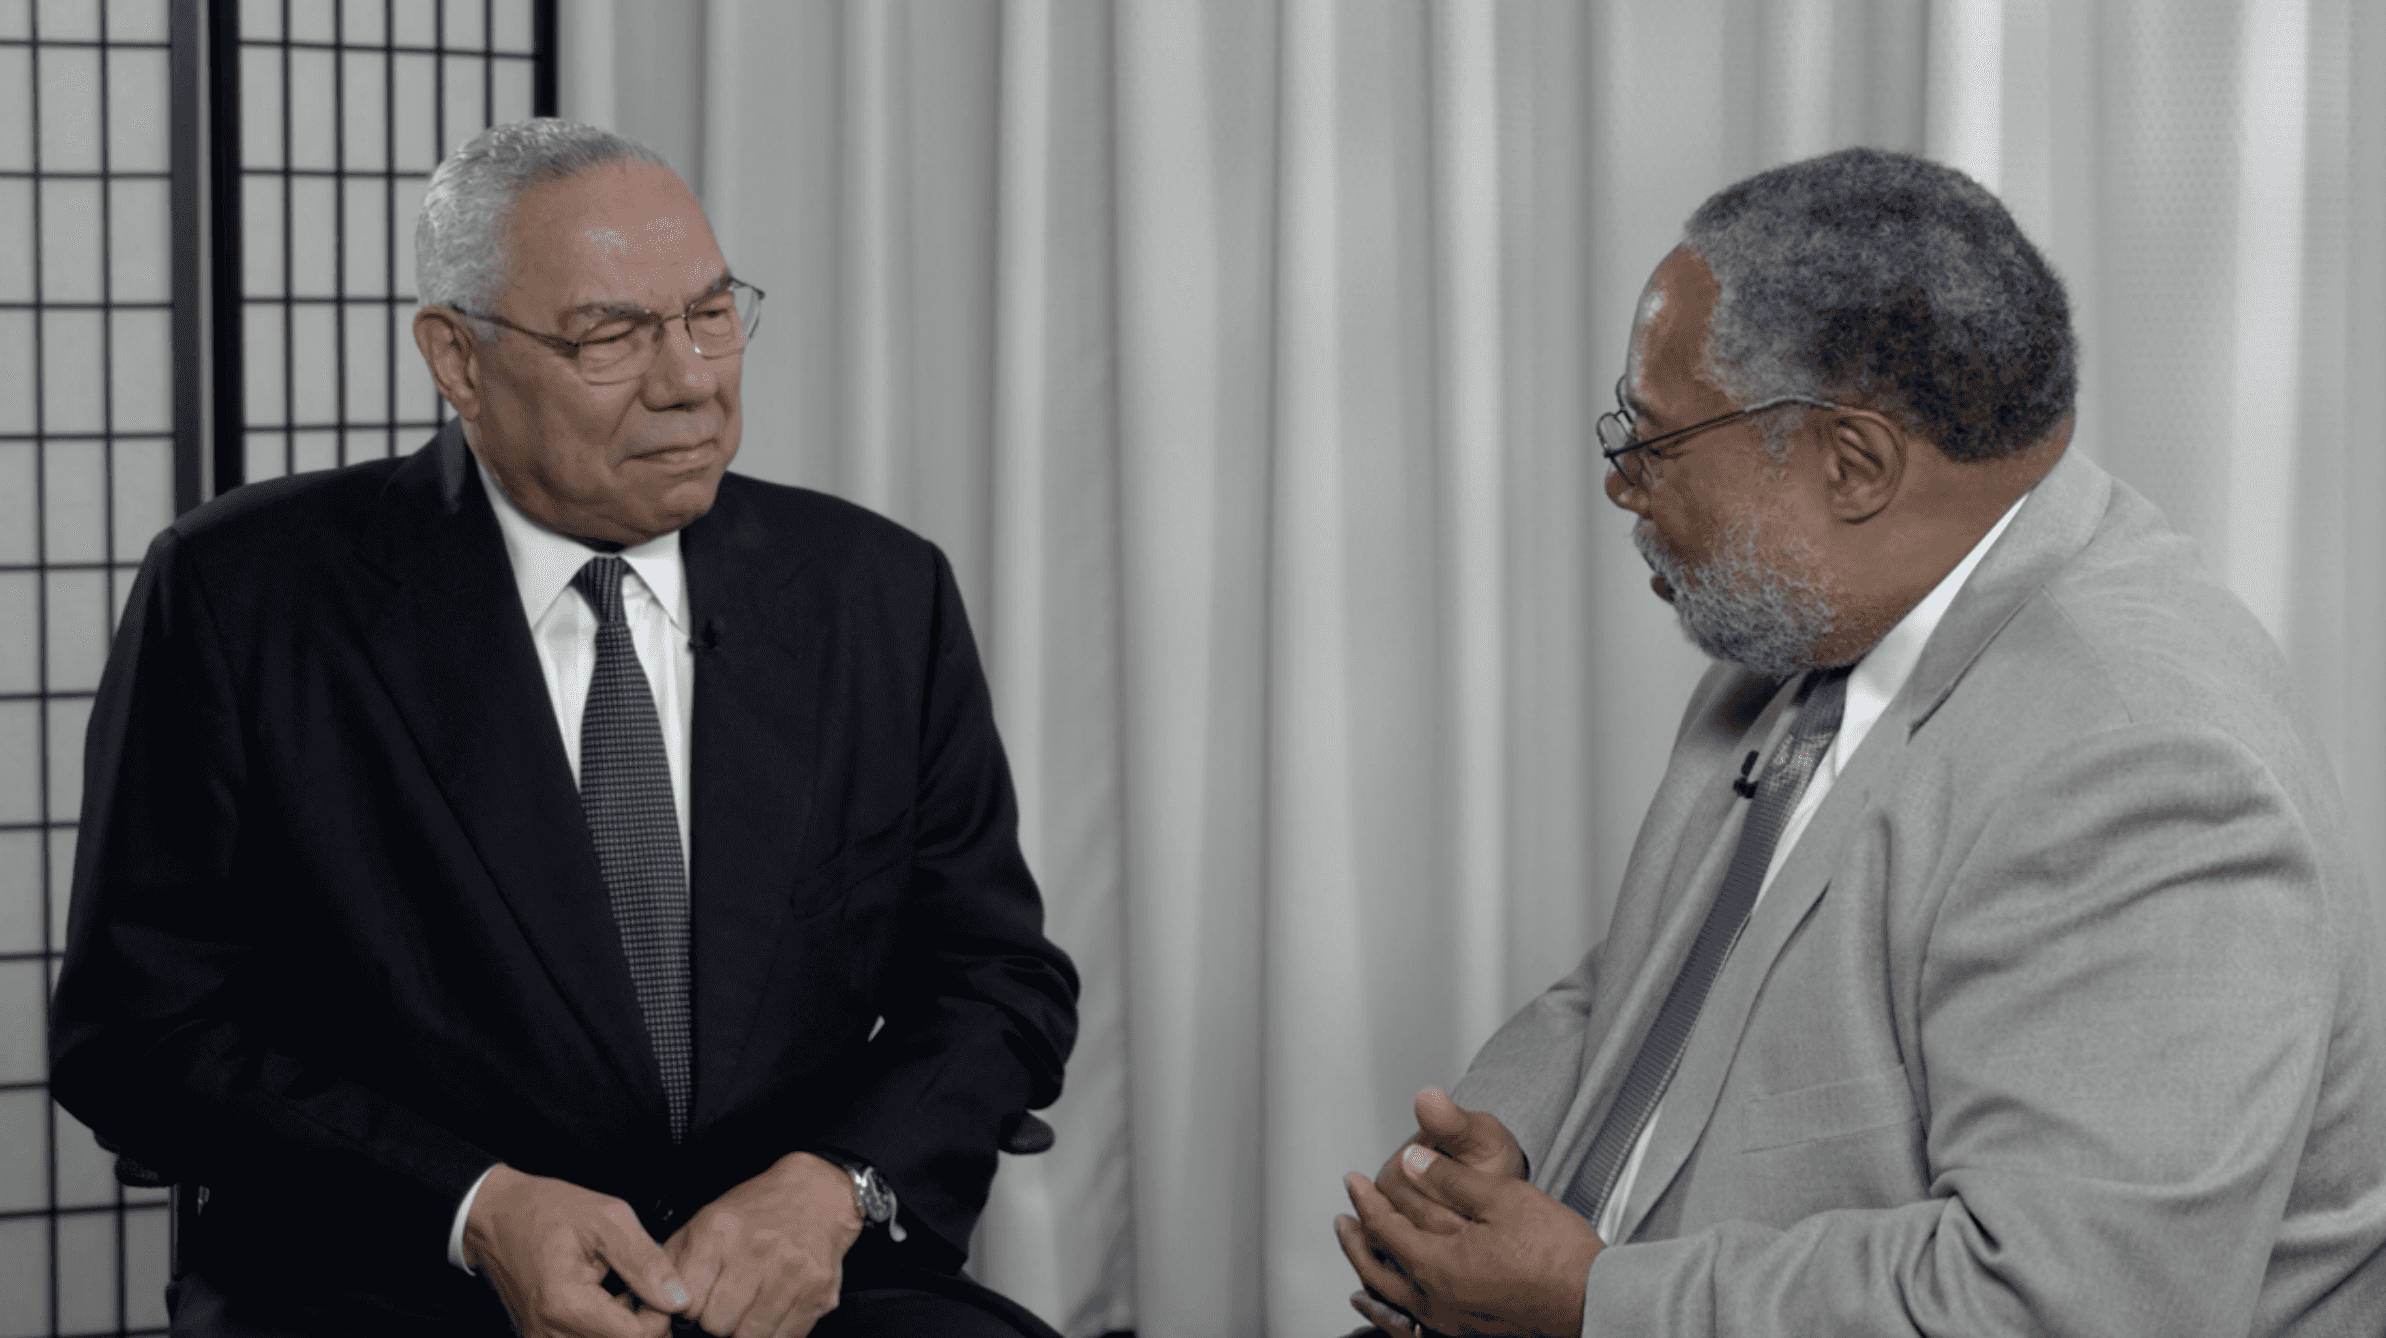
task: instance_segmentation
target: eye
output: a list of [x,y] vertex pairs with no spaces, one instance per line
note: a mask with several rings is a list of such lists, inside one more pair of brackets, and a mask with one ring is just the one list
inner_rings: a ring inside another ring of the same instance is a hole
[[614,343],[630,336],[639,328],[639,323],[630,319],[615,317],[599,321],[578,337],[577,342],[584,346]]

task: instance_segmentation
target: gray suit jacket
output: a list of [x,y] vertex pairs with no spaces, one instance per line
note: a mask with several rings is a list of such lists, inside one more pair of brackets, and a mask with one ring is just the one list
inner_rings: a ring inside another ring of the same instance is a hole
[[[2075,452],[2044,480],[1950,608],[1908,682],[1841,774],[1764,898],[1711,993],[1668,1092],[1618,1236],[1588,1273],[1583,1333],[1590,1335],[2356,1335],[2386,1334],[2386,1021],[2376,920],[2346,842],[2334,780],[2300,724],[2275,644],[2147,502]],[[1552,1194],[1573,1176],[1720,883],[1735,764],[1774,684],[1719,665],[1699,686],[1634,849],[1607,940],[1484,1046],[1455,1095],[1507,1123]]]

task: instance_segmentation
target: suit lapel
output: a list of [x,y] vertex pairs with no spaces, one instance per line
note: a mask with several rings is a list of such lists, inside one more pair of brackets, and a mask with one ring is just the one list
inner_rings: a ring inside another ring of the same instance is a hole
[[497,522],[462,439],[460,421],[452,421],[434,442],[399,469],[384,492],[378,530],[364,546],[368,561],[395,583],[369,636],[375,666],[455,818],[566,1004],[636,1098],[665,1120],[663,1094],[583,817]]
[[1794,932],[1826,889],[1842,846],[1866,809],[1873,779],[1904,746],[1907,732],[1889,727],[1891,716],[1885,714],[1832,785],[1759,903],[1715,981],[1661,1105],[1643,1162],[1619,1225],[1619,1239],[1627,1241],[1679,1171],[1705,1132],[1764,980]]
[[1613,1018],[1606,1027],[1592,1027],[1581,1062],[1582,1079],[1550,1145],[1559,1155],[1540,1160],[1534,1181],[1549,1193],[1562,1194],[1571,1181],[1674,977],[1680,970],[1721,881],[1719,861],[1729,860],[1729,843],[1720,839],[1733,814],[1737,758],[1764,736],[1775,716],[1767,710],[1780,684],[1718,665],[1702,688],[1698,701],[1636,845],[1617,902],[1618,914],[1603,947],[1606,979],[1599,986],[1593,1012]]
[[701,1131],[729,1099],[790,901],[772,890],[791,888],[805,848],[816,787],[822,678],[834,638],[833,614],[816,585],[796,581],[809,559],[802,535],[768,533],[742,497],[743,480],[725,477],[713,511],[681,533],[692,617],[697,632],[696,675],[690,760],[694,1003],[697,1064],[692,1130]]

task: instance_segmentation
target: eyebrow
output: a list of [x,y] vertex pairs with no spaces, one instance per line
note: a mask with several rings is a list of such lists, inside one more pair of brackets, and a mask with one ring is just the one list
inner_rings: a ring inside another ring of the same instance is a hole
[[[563,318],[601,316],[640,316],[654,314],[653,310],[641,304],[618,302],[596,302],[568,309],[562,313]],[[690,305],[726,290],[734,276],[726,268],[690,301]]]

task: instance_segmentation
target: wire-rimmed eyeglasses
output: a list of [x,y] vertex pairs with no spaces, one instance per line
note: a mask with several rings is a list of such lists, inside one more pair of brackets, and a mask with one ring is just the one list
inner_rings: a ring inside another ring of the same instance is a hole
[[1625,397],[1625,378],[1620,377],[1616,385],[1617,409],[1601,415],[1595,422],[1595,434],[1603,457],[1631,488],[1644,487],[1648,460],[1663,458],[1655,454],[1656,447],[1765,411],[1793,404],[1833,409],[1846,407],[1835,403],[1800,395],[1776,396],[1654,438],[1640,439],[1633,437],[1634,416]]
[[612,384],[636,379],[646,374],[661,346],[666,324],[675,319],[684,324],[693,350],[706,359],[721,359],[744,349],[758,324],[763,290],[735,278],[723,278],[713,290],[698,298],[675,317],[628,305],[599,307],[587,313],[588,327],[577,340],[530,329],[493,314],[457,310],[461,315],[486,320],[542,341],[569,360],[582,379],[594,384]]

